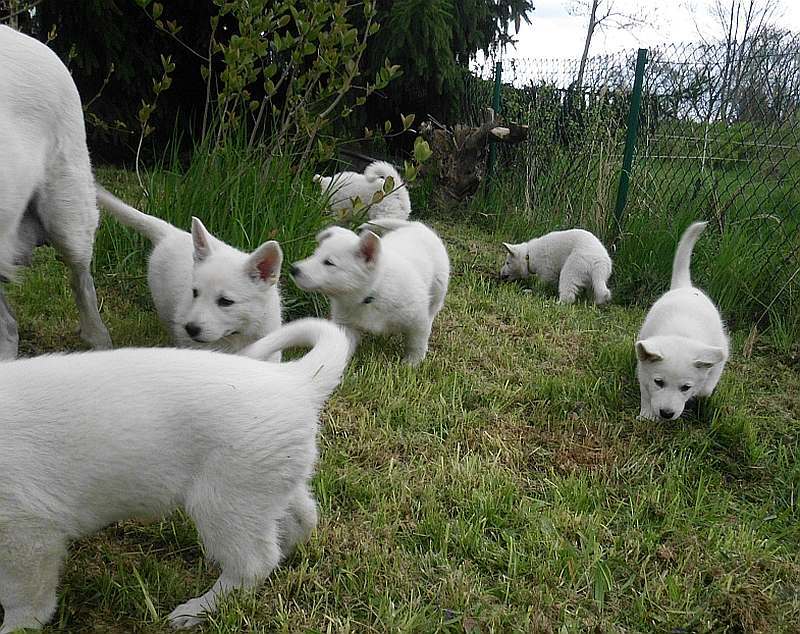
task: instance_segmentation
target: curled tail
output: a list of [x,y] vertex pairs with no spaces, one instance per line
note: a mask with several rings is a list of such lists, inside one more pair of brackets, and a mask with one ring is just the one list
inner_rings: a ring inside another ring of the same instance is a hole
[[374,231],[376,229],[383,232],[389,232],[393,230],[415,225],[423,224],[418,222],[391,218],[378,218],[364,223],[359,226],[357,230],[361,231],[367,229]]
[[320,385],[326,399],[338,385],[352,353],[350,342],[343,328],[329,321],[315,318],[305,318],[288,323],[242,350],[240,354],[254,359],[264,360],[277,352],[290,347],[311,346],[309,352],[299,359],[282,363],[282,366],[295,368],[309,380]]
[[394,166],[387,162],[383,161],[374,161],[365,168],[363,174],[368,180],[373,181],[380,178],[385,179],[389,177],[393,179],[395,188],[403,185],[403,181]]
[[672,277],[671,282],[671,290],[682,288],[691,287],[690,264],[694,246],[698,238],[708,224],[707,222],[695,222],[688,227],[684,232],[679,242],[674,256]]
[[96,185],[98,203],[123,224],[134,229],[146,237],[155,244],[171,232],[177,229],[165,221],[142,212],[128,205],[99,185]]

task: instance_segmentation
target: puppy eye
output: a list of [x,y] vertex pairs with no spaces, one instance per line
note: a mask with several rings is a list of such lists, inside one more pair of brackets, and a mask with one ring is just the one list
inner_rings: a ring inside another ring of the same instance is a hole
[[195,288],[193,288],[192,291],[193,298],[197,298],[199,294],[198,290]]
[[683,392],[687,392],[690,388],[692,386],[688,385],[685,384],[680,386],[680,391]]
[[235,303],[234,301],[228,298],[224,297],[220,297],[217,301],[217,305],[221,307],[226,307],[230,306]]
[[335,266],[335,264],[329,259],[325,259],[322,263],[326,266]]
[[664,380],[662,379],[655,379],[654,382],[658,387],[663,388],[665,384]]

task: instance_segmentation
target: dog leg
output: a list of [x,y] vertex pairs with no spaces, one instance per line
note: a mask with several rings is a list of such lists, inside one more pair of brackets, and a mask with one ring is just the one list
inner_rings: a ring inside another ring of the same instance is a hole
[[427,322],[407,332],[405,336],[405,351],[404,362],[414,366],[418,365],[425,357],[427,352],[429,339],[432,327],[432,321],[428,320]]
[[109,333],[103,323],[98,310],[95,287],[88,263],[70,263],[71,285],[79,313],[80,331],[81,337],[95,349],[110,349],[112,345]]
[[724,367],[725,366],[721,363],[711,368],[707,377],[702,386],[697,390],[696,395],[699,397],[707,397],[712,394],[721,377]]
[[559,302],[563,304],[571,304],[575,302],[579,288],[578,279],[572,266],[569,257],[563,267],[560,273],[559,280]]
[[298,488],[297,491],[291,499],[286,513],[278,522],[279,546],[283,561],[290,556],[296,546],[308,540],[316,527],[318,520],[318,514],[316,502],[306,483]]
[[56,592],[61,564],[66,553],[63,539],[59,536],[32,531],[26,534],[26,540],[10,539],[0,534],[0,600],[5,612],[4,620],[0,628],[0,634],[7,634],[23,629],[40,629],[51,619],[57,604]]
[[640,381],[640,412],[637,418],[639,420],[649,420],[654,421],[659,420],[658,414],[652,410],[649,397],[645,390],[642,386]]
[[[286,508],[276,504],[281,498],[254,499],[250,496],[243,497],[231,488],[220,489],[215,479],[206,480],[201,478],[187,498],[186,509],[195,522],[202,541],[209,558],[219,563],[222,574],[207,592],[176,607],[168,616],[171,626],[176,629],[190,628],[202,622],[205,614],[213,612],[220,597],[234,589],[251,589],[257,587],[279,563],[281,557],[276,518],[273,513],[280,517],[286,513]],[[236,509],[233,513],[226,509]]]
[[12,359],[16,357],[18,349],[18,326],[14,315],[8,303],[2,288],[0,286],[0,361]]

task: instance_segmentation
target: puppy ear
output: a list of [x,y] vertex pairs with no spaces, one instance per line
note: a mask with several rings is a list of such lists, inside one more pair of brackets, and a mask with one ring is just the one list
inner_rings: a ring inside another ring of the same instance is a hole
[[329,238],[333,235],[335,231],[334,227],[329,227],[317,233],[315,237],[317,244],[321,244],[325,240]]
[[508,253],[512,255],[514,254],[513,245],[503,242],[502,245]]
[[642,362],[653,362],[662,360],[663,356],[654,343],[649,340],[640,340],[635,343],[637,358]]
[[253,280],[262,281],[274,284],[279,280],[283,256],[282,249],[277,241],[268,241],[263,244],[248,257],[246,268],[247,272]]
[[725,354],[722,348],[711,346],[703,346],[698,352],[692,364],[697,368],[701,368],[706,369],[722,362],[725,358]]
[[376,262],[380,252],[380,239],[376,234],[368,230],[361,233],[359,240],[358,255],[368,264],[372,265]]
[[193,241],[194,249],[193,257],[195,262],[200,262],[204,260],[210,255],[212,251],[210,235],[202,223],[197,217],[193,217],[192,220],[191,232]]

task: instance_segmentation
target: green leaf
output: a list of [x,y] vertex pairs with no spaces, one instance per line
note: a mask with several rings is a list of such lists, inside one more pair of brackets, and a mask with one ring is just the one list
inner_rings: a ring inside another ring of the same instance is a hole
[[428,143],[422,137],[418,136],[415,140],[414,147],[414,158],[419,163],[423,163],[431,157],[432,152]]
[[163,6],[161,3],[155,2],[152,7],[152,15],[153,19],[157,19],[162,15],[163,11]]
[[386,120],[384,124],[384,130],[386,134],[390,133],[391,129],[392,129],[392,125],[391,121],[387,120]]
[[413,123],[415,119],[415,114],[411,114],[406,116],[401,113],[401,118],[403,125],[403,132],[409,129]]
[[383,200],[384,196],[384,192],[380,190],[376,190],[378,191],[375,191],[372,197],[371,204],[374,204],[379,203]]
[[383,192],[387,194],[393,190],[395,186],[394,179],[389,175],[384,182],[383,188]]

